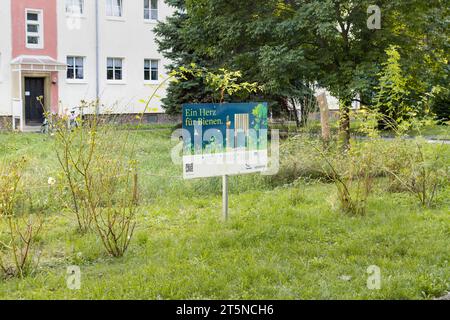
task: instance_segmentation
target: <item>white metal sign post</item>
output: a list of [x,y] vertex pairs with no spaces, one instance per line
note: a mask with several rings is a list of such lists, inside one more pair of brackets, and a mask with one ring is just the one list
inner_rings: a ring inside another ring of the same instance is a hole
[[228,221],[228,176],[226,175],[225,174],[222,178],[222,182],[223,188],[222,186],[223,196],[222,194],[223,200],[223,217],[224,221]]

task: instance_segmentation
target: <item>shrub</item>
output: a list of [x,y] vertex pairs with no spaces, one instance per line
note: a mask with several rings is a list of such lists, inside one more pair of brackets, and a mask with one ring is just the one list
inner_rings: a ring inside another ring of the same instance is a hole
[[398,138],[385,149],[385,157],[384,169],[391,178],[391,182],[397,189],[401,189],[407,191],[416,196],[422,206],[432,207],[436,202],[437,193],[448,183],[449,175],[449,167],[446,158],[446,146],[443,144],[437,146],[428,144],[424,139],[420,138],[410,141]]
[[321,142],[318,140],[310,137],[309,135],[299,134],[283,142],[280,147],[280,169],[277,175],[269,177],[270,183],[273,185],[289,184],[300,178],[324,180],[329,180],[329,170],[324,170],[323,161],[320,157],[318,157],[316,148],[321,148]]
[[[62,184],[62,191],[70,194],[70,201],[66,203],[66,207],[73,212],[76,218],[78,226],[78,230],[82,233],[87,232],[90,228],[93,219],[88,210],[84,208],[82,202],[85,197],[85,192],[83,180],[83,174],[89,164],[89,159],[86,158],[87,147],[88,145],[86,140],[88,132],[77,127],[74,131],[68,129],[67,122],[67,117],[58,118],[53,116],[52,124],[53,122],[55,133],[55,145],[56,155],[62,170],[61,174],[67,184]],[[68,199],[63,196],[62,199]]]
[[336,186],[338,196],[339,206],[343,212],[354,214],[365,214],[367,199],[372,191],[373,181],[380,173],[378,161],[377,149],[380,142],[374,139],[359,143],[354,143],[351,148],[347,152],[343,152],[336,141],[331,141],[325,145],[320,139],[316,139],[303,135],[299,135],[288,140],[282,145],[280,154],[281,166],[280,171],[276,176],[270,177],[272,183],[290,183],[299,178],[315,179],[333,182]]
[[438,86],[433,88],[431,101],[431,109],[435,114],[437,119],[440,123],[444,123],[450,121],[450,89],[445,87]]
[[58,159],[65,179],[65,190],[69,191],[71,202],[70,209],[74,212],[80,232],[95,231],[109,254],[116,257],[122,256],[129,246],[135,227],[135,215],[138,202],[138,177],[134,143],[129,139],[130,131],[117,129],[112,123],[110,118],[107,123],[94,115],[79,121],[79,127],[67,129],[67,119],[63,118],[56,121],[56,147]]
[[17,276],[22,277],[33,272],[38,265],[37,253],[35,246],[37,239],[42,227],[42,221],[38,216],[26,215],[21,215],[18,209],[19,207],[18,203],[22,198],[22,187],[21,183],[22,177],[22,172],[25,165],[25,160],[23,159],[12,164],[6,164],[0,163],[0,269],[5,276]]
[[316,151],[324,161],[323,168],[323,172],[327,174],[336,187],[340,210],[346,213],[358,215],[362,215],[366,213],[367,201],[372,191],[374,179],[378,175],[377,140],[370,140],[359,143],[353,143],[351,148],[347,152],[343,152],[335,146],[322,150],[316,147]]
[[[393,191],[406,191],[415,195],[423,206],[432,206],[436,201],[436,196],[440,189],[448,182],[449,172],[448,162],[446,160],[446,150],[447,146],[443,144],[435,146],[420,137],[413,140],[406,139],[404,136],[410,129],[420,134],[422,128],[434,124],[433,120],[426,118],[412,118],[403,120],[396,126],[390,125],[397,137],[392,141],[381,141],[376,148],[377,152],[378,163],[376,163],[378,175],[385,175],[389,177],[389,182],[388,190]],[[367,112],[365,116],[366,120],[361,122],[363,123],[362,130],[365,130],[369,138],[375,138],[380,135],[374,124],[382,119],[385,124],[394,120],[378,112]]]

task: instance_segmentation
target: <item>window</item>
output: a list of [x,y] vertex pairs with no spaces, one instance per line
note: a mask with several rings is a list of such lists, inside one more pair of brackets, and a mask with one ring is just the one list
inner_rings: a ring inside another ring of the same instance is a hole
[[84,12],[84,0],[66,0],[66,13],[73,15],[82,15]]
[[43,32],[42,15],[42,11],[32,10],[26,10],[26,48],[43,48]]
[[144,19],[147,20],[158,20],[158,0],[144,0]]
[[145,59],[144,62],[144,80],[147,81],[158,81],[159,79],[159,61],[157,60]]
[[110,17],[122,17],[123,13],[123,11],[122,0],[106,0],[107,6],[106,11],[106,15]]
[[84,78],[84,57],[80,57],[71,56],[67,57],[67,79],[72,80],[83,80]]
[[158,123],[158,116],[156,115],[147,115],[147,122],[150,123]]
[[123,59],[121,58],[108,58],[107,61],[107,80],[123,80]]

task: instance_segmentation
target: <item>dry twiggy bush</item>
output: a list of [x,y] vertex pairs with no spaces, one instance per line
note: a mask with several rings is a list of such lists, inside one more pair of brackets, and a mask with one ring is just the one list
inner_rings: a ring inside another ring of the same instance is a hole
[[67,125],[67,118],[53,119],[56,139],[56,151],[65,181],[63,188],[68,194],[71,201],[67,206],[74,212],[78,225],[79,231],[84,233],[93,230],[98,234],[107,252],[112,256],[119,257],[123,255],[127,249],[133,235],[136,223],[135,218],[138,201],[138,176],[134,145],[130,137],[131,132],[117,128],[112,117],[102,118],[93,115],[78,120],[79,126],[70,128]]
[[33,272],[36,268],[39,262],[36,246],[37,239],[42,227],[43,221],[40,217],[19,212],[19,202],[23,200],[22,173],[26,163],[25,159],[21,159],[20,161],[10,164],[0,162],[0,268],[4,276],[16,276],[23,277]]

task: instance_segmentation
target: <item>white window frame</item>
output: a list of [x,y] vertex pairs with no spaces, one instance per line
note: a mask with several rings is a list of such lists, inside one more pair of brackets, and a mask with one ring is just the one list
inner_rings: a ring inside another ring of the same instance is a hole
[[[152,9],[152,0],[147,0],[143,0],[144,8],[144,21],[149,22],[157,22],[159,19],[159,12],[160,4],[159,0],[155,0],[157,5],[156,9]],[[152,13],[155,12],[156,12],[156,19],[152,19]],[[146,2],[148,1],[148,7],[146,7]],[[146,16],[147,12],[148,14],[148,19]]]
[[[44,14],[42,9],[36,9],[26,8],[25,11],[25,40],[26,48],[35,49],[43,49],[44,47],[44,23],[43,14]],[[39,27],[39,31],[37,33],[35,32],[29,32],[28,29],[28,25],[36,25]],[[38,15],[38,21],[28,20],[28,15],[29,13],[33,13]],[[28,37],[38,37],[39,41],[37,44],[28,43]]]
[[[117,20],[123,20],[124,18],[124,9],[123,0],[117,0],[120,1],[120,7],[119,5],[120,11],[120,15],[116,15],[114,14],[114,10],[113,1],[118,1],[116,0],[106,0],[106,16],[108,19]],[[108,10],[109,5],[111,7],[110,12],[110,14],[108,13],[109,9]]]
[[[65,0],[65,9],[66,15],[71,16],[81,17],[85,16],[85,1],[83,0]],[[67,10],[70,8],[75,9],[73,8],[78,7],[75,3],[81,4],[80,12],[75,12],[72,10]]]
[[[107,57],[106,62],[106,81],[111,84],[121,84],[125,83],[125,59],[122,57]],[[116,60],[121,60],[121,70],[122,74],[121,79],[116,79],[115,75],[116,67]],[[113,59],[113,79],[108,79],[108,61],[109,59]]]
[[[73,78],[68,78],[67,75],[67,71],[66,74],[66,81],[69,83],[85,83],[86,81],[86,69],[87,71],[86,64],[86,57],[78,55],[69,55],[66,57],[67,61],[70,57],[71,58],[73,59],[74,67],[74,73]],[[77,58],[81,58],[82,60],[83,76],[84,77],[80,79],[76,78],[76,60]]]
[[[150,84],[158,84],[160,81],[160,73],[161,63],[160,59],[155,59],[148,58],[144,59],[144,82]],[[156,80],[152,79],[152,62],[157,62],[158,67],[157,70],[157,78]],[[149,64],[149,79],[145,79],[145,73],[146,69],[145,65],[148,60]]]

